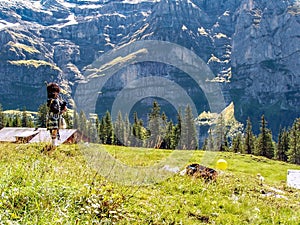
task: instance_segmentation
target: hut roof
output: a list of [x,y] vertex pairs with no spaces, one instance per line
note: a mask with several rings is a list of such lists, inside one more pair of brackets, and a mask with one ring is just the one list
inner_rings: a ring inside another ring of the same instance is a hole
[[14,142],[16,141],[16,137],[29,137],[34,135],[38,133],[39,132],[34,129],[36,128],[31,128],[13,127],[5,127],[0,130],[0,141],[3,142]]
[[[33,137],[29,142],[30,143],[48,142],[51,142],[51,138],[50,133],[46,128],[40,128],[37,130],[39,130],[38,134]],[[77,132],[77,130],[75,129],[59,129],[60,139],[56,141],[58,142],[56,143],[61,144],[68,140],[73,134]]]
[[[46,128],[37,128],[39,129],[33,128],[13,127],[5,127],[0,130],[0,142],[16,142],[18,137],[25,138],[30,137],[34,137],[28,142],[30,143],[45,142],[51,142],[51,138],[50,133]],[[58,140],[58,144],[61,144],[68,140],[71,136],[77,132],[77,130],[75,129],[61,129],[59,130],[60,136],[60,140]]]

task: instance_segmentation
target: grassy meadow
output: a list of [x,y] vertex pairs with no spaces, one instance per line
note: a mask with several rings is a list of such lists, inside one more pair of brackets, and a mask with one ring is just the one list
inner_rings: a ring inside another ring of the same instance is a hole
[[[260,157],[226,152],[217,152],[209,156],[209,166],[215,168],[216,161],[222,157],[229,163],[226,171],[220,171],[216,181],[206,181],[200,178],[196,178],[175,174],[161,181],[129,186],[118,182],[113,182],[101,172],[101,166],[105,164],[105,160],[99,161],[101,165],[95,169],[85,155],[80,145],[61,145],[54,151],[46,151],[46,145],[36,144],[0,144],[0,224],[185,224],[275,224],[300,225],[300,190],[287,187],[286,182],[287,169],[300,169],[300,166],[289,164]],[[98,145],[122,164],[135,168],[144,167],[150,168],[173,153],[167,150],[160,150]],[[201,163],[208,157],[204,151],[194,151],[186,163]],[[191,152],[179,151],[183,158]],[[257,178],[258,172],[264,177],[263,182]],[[180,170],[185,166],[180,165]],[[123,170],[118,170],[121,175]]]

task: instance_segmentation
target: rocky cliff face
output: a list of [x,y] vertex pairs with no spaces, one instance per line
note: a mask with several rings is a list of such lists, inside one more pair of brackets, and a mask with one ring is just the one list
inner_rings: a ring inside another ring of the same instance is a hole
[[259,114],[265,113],[270,121],[277,121],[278,126],[282,122],[299,115],[300,107],[300,78],[299,69],[300,63],[299,59],[300,47],[300,31],[299,2],[292,3],[288,1],[242,1],[241,5],[236,13],[236,30],[232,38],[232,43],[231,66],[232,70],[231,91],[231,96],[235,101],[239,110],[238,114],[244,118],[250,113],[258,117]]
[[[115,1],[101,0],[13,0],[11,1],[0,1],[0,86],[1,93],[0,100],[4,108],[21,108],[25,105],[28,109],[36,110],[46,97],[44,81],[58,81],[68,93],[65,97],[72,102],[77,82],[83,79],[87,66],[100,56],[117,47],[140,40],[159,40],[172,42],[188,48],[204,60],[215,75],[214,82],[220,82],[227,104],[231,101],[235,102],[237,118],[243,122],[249,115],[255,122],[264,113],[274,129],[284,117],[287,125],[300,114],[300,94],[299,90],[300,80],[299,70],[300,42],[300,10],[299,1],[289,0],[266,1],[262,0],[138,0],[121,0]],[[98,106],[108,105],[111,100],[128,82],[132,76],[147,76],[147,74],[159,74],[163,77],[170,78],[186,88],[193,99],[203,99],[203,93],[192,85],[190,78],[171,66],[145,62],[134,64],[118,72],[107,84],[106,89]],[[204,102],[203,109],[208,109]],[[107,109],[102,107],[99,112]]]

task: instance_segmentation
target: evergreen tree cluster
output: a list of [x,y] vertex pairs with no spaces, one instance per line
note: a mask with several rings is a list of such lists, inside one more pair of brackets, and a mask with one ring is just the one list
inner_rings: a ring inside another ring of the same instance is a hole
[[20,111],[16,111],[15,113],[8,115],[3,112],[3,109],[1,103],[0,106],[0,129],[2,129],[4,127],[34,127],[34,121],[32,117],[27,113],[26,108],[23,108],[23,110],[19,112]]
[[252,131],[252,125],[249,117],[244,132],[240,132],[236,133],[234,137],[228,137],[227,132],[228,129],[226,127],[222,126],[223,122],[222,116],[219,117],[214,129],[210,129],[208,137],[205,141],[203,148],[205,150],[228,151],[234,152],[236,153],[251,154],[259,156],[263,156],[268,158],[296,164],[300,164],[300,118],[296,119],[290,129],[282,128],[280,130],[277,143],[273,140],[273,138],[271,130],[267,128],[267,122],[264,115],[261,117],[260,128],[260,133],[256,136]]
[[[100,120],[97,115],[88,119],[83,112],[78,113],[74,110],[72,116],[68,113],[64,114],[64,118],[68,128],[73,128],[77,129],[84,135],[89,138],[90,142],[106,144],[163,149],[186,149],[191,150],[198,149],[198,136],[194,119],[192,112],[191,107],[187,106],[183,113],[180,111],[177,116],[177,123],[173,123],[173,121],[168,119],[165,113],[161,111],[159,104],[154,102],[148,117],[146,126],[143,120],[139,118],[136,112],[133,115],[133,123],[130,123],[128,115],[123,116],[120,111],[115,121],[113,121],[108,110]],[[264,115],[261,117],[260,128],[260,133],[256,136],[252,130],[252,125],[250,119],[248,118],[245,129],[232,134],[229,132],[230,128],[225,123],[222,114],[217,118],[217,122],[208,130],[208,136],[205,140],[202,149],[213,151],[229,151],[237,153],[250,154],[256,155],[291,163],[300,164],[300,118],[296,118],[291,128],[281,128],[277,140],[277,144],[273,139],[272,132],[267,126],[267,122]],[[5,114],[0,103],[0,129],[4,127],[46,127],[47,106],[44,104],[39,107],[37,117],[35,121],[27,113],[25,107],[22,111],[9,115]]]
[[178,123],[174,124],[172,120],[168,120],[166,114],[161,112],[159,104],[155,101],[153,104],[151,111],[148,116],[147,125],[144,125],[144,121],[138,117],[136,111],[133,115],[133,122],[131,125],[128,115],[123,116],[120,111],[115,121],[113,122],[109,111],[100,119],[96,116],[93,118],[88,120],[82,111],[79,114],[74,110],[73,119],[73,127],[79,130],[93,142],[97,143],[117,145],[163,149],[198,149],[198,142],[196,128],[190,105],[186,109],[183,117],[180,112],[177,116]]

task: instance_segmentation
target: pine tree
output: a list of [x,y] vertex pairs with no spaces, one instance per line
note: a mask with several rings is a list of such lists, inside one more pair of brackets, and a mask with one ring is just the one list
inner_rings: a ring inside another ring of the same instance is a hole
[[287,162],[288,158],[287,155],[289,148],[289,140],[288,131],[287,133],[286,129],[281,129],[281,127],[279,132],[278,139],[277,147],[275,151],[275,159],[282,161],[283,161]]
[[13,118],[12,117],[8,117],[7,116],[6,121],[5,127],[13,127]]
[[97,134],[99,131],[99,126],[100,124],[98,115],[97,114],[95,121],[95,125],[97,129]]
[[73,115],[73,128],[75,129],[79,129],[80,127],[80,122],[78,114],[76,110],[74,108]]
[[193,115],[192,110],[192,108],[188,105],[185,110],[185,124],[184,122],[185,127],[183,128],[185,131],[185,137],[186,139],[184,140],[186,148],[186,149],[193,150],[197,149],[198,148],[198,144],[197,133]]
[[132,137],[131,136],[132,132],[132,128],[130,123],[128,115],[126,113],[125,117],[124,128],[124,143],[122,143],[126,146],[131,146],[131,145],[130,141]]
[[21,117],[19,113],[16,113],[14,116],[12,126],[15,127],[21,127],[22,125]]
[[114,142],[114,134],[113,125],[110,113],[111,112],[107,111],[104,117],[105,125],[105,144],[113,144]]
[[175,149],[176,145],[175,144],[175,126],[174,126],[172,121],[169,121],[167,124],[166,133],[164,137],[163,142],[161,146],[162,149]]
[[[162,146],[167,135],[168,136],[171,142],[172,129],[171,125],[168,123],[168,119],[164,111],[161,115],[160,123],[159,128],[159,138],[156,144],[156,148],[167,148]],[[168,129],[170,129],[169,131],[170,133],[168,134]],[[166,147],[169,149],[170,149],[170,146]]]
[[[134,112],[133,116],[134,120],[134,122],[132,126],[132,132],[133,138],[137,138],[138,139],[140,135],[139,134],[139,130],[138,125],[139,127],[139,121],[138,117],[137,112]],[[137,141],[133,139],[132,141],[133,145],[134,147],[136,143],[136,142]]]
[[94,143],[98,143],[99,142],[99,138],[97,132],[97,128],[95,124],[94,124],[92,120],[88,120],[87,123],[87,129],[88,127],[87,134],[88,139],[89,137],[90,142]]
[[214,147],[215,145],[212,132],[212,128],[210,128],[208,133],[208,137],[207,139],[208,141],[207,146],[207,150],[211,151],[215,150]]
[[38,110],[37,123],[36,125],[37,127],[46,128],[47,116],[48,111],[46,102],[45,104],[40,105]]
[[98,115],[97,114],[95,121],[95,126],[97,137],[97,143],[100,143],[100,139],[99,130],[100,123]]
[[221,151],[225,151],[226,147],[225,145],[226,141],[226,134],[225,121],[222,114],[217,118],[217,121],[214,132],[215,134],[216,139],[215,144],[215,149]]
[[114,124],[115,138],[115,144],[118,145],[124,145],[125,134],[124,133],[124,125],[125,127],[121,111],[119,111],[118,114],[117,118]]
[[132,146],[140,147],[144,146],[144,140],[146,136],[150,136],[150,134],[148,132],[146,135],[146,131],[145,131],[143,126],[143,122],[142,120],[138,118],[137,112],[134,112],[134,122],[132,126],[132,131],[131,142]]
[[63,118],[65,119],[66,124],[66,128],[69,129],[73,128],[73,122],[70,116],[68,110],[67,112],[63,114]]
[[241,152],[243,143],[242,142],[242,135],[243,134],[239,133],[233,138],[231,149],[232,152],[236,153]]
[[144,123],[142,119],[139,119],[138,124],[139,132],[138,130],[139,136],[139,140],[141,140],[139,147],[140,146],[145,146],[145,140],[147,136],[147,131],[144,126]]
[[176,129],[176,125],[174,125],[172,121],[169,122],[169,126],[168,130],[171,130],[170,139],[170,144],[169,149],[174,149],[172,150],[176,149],[178,143],[177,140]]
[[22,125],[20,126],[25,127],[29,127],[30,123],[29,125],[29,118],[26,111],[26,109],[24,106],[22,113],[21,123]]
[[229,139],[228,134],[226,131],[224,134],[223,141],[224,139],[223,144],[222,150],[224,151],[228,151],[229,149]]
[[79,125],[78,129],[85,135],[88,136],[88,129],[87,118],[84,112],[82,110],[79,115]]
[[102,117],[99,124],[98,130],[98,134],[100,143],[105,144],[106,144],[106,126],[105,122],[104,117]]
[[4,126],[5,128],[5,115],[4,115],[2,106],[0,103],[0,128],[1,130]]
[[296,119],[290,131],[289,132],[289,143],[288,158],[288,162],[296,164],[300,164],[300,118]]
[[272,138],[272,134],[270,130],[267,127],[267,122],[265,119],[264,114],[261,118],[261,122],[260,133],[257,139],[257,141],[255,153],[257,155],[264,156],[268,158],[273,158],[274,154],[274,146]]
[[253,154],[254,152],[254,137],[255,139],[252,129],[252,125],[249,117],[248,116],[246,127],[245,135],[245,139],[243,147],[243,152],[247,154]]
[[181,109],[179,109],[177,116],[177,124],[175,125],[174,132],[174,141],[175,149],[182,149],[181,143],[182,137],[181,138],[182,134],[181,135],[182,131],[182,127],[183,123],[182,118]]
[[32,128],[35,127],[34,122],[32,118],[33,117],[29,117],[28,122],[28,127]]
[[201,149],[205,151],[208,150],[208,138],[206,138],[205,137],[204,142]]
[[155,148],[159,148],[163,140],[161,134],[161,121],[160,108],[159,104],[155,101],[154,100],[153,105],[151,111],[148,117],[148,131],[150,135],[147,141],[147,147],[151,148],[153,147]]

